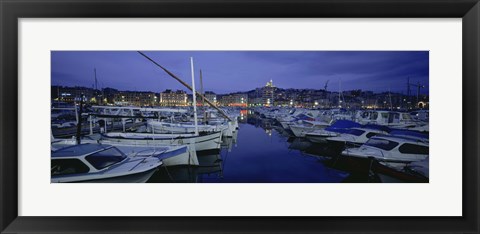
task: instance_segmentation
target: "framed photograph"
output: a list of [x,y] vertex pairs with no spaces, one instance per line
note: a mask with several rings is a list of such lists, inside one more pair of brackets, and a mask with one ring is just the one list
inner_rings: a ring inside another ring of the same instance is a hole
[[136,233],[153,232],[426,232],[478,233],[478,161],[479,23],[480,6],[477,0],[459,1],[272,1],[262,2],[212,1],[49,1],[1,1],[1,94],[0,99],[1,233],[62,232]]

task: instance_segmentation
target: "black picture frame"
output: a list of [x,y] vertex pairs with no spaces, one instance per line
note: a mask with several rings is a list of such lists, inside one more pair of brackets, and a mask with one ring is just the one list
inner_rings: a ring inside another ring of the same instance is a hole
[[[480,20],[480,6],[477,0],[312,0],[262,0],[258,1],[244,0],[146,0],[142,1],[128,0],[118,1],[66,0],[62,1],[52,0],[0,0],[1,29],[0,129],[0,210],[0,233],[82,233],[86,232],[115,233],[188,233],[192,232],[203,233],[220,232],[224,233],[303,232],[425,232],[478,233],[479,229],[478,217],[479,205],[479,162],[478,158],[479,110]],[[37,18],[79,17],[100,18],[145,17],[274,17],[301,17],[316,18],[320,17],[426,18],[462,18],[463,75],[462,79],[463,137],[462,153],[463,159],[463,217],[457,217],[30,217],[18,216],[17,208],[18,200],[18,165],[17,161],[18,117],[17,101],[18,97],[17,71],[18,51],[18,18]]]

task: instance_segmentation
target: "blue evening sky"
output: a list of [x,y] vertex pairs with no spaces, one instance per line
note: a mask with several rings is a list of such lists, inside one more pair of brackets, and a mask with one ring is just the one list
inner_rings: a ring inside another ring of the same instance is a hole
[[[265,85],[271,78],[275,86],[282,88],[304,88],[323,89],[325,82],[329,80],[328,91],[338,91],[340,82],[343,90],[361,89],[378,92],[389,91],[406,93],[407,87],[407,77],[413,83],[419,82],[427,87],[420,92],[428,94],[429,68],[429,51],[423,51],[142,51],[148,56],[187,82],[191,85],[190,57],[194,58],[196,86],[199,90],[199,70],[202,69],[204,89],[221,94],[239,91],[248,91]],[[52,85],[93,87],[94,81],[94,68],[96,68],[99,88],[108,87],[124,90],[161,92],[167,89],[179,89],[186,90],[181,84],[170,77],[162,70],[135,51],[51,51],[51,73]],[[417,92],[412,86],[412,94]]]

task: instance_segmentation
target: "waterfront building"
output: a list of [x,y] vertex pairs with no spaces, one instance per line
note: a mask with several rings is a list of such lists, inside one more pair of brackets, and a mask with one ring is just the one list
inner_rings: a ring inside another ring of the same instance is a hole
[[114,94],[114,99],[113,101],[115,105],[124,106],[155,106],[157,102],[158,97],[152,92],[145,92],[125,91],[120,91]]
[[160,98],[159,102],[160,106],[187,106],[187,100],[188,102],[187,94],[185,91],[181,90],[173,91],[169,89],[168,89],[161,93],[160,94]]
[[273,80],[270,80],[262,89],[262,93],[263,105],[266,106],[273,106],[274,104],[274,95],[276,87],[273,84]]
[[56,101],[59,101],[68,103],[72,103],[83,95],[87,101],[88,102],[96,102],[95,97],[95,90],[91,88],[81,87],[77,86],[73,87],[55,86],[51,86],[51,91],[52,99]]
[[248,107],[248,95],[246,94],[232,94],[228,95],[222,96],[221,101],[221,105],[226,106]]
[[248,99],[249,103],[248,102],[249,106],[259,106],[263,105],[263,98],[259,97],[261,98],[256,97],[258,98],[250,98]]
[[[205,97],[206,98],[212,103],[215,105],[217,105],[217,96],[214,92],[208,91],[206,91],[204,95]],[[206,103],[205,105],[207,105]]]
[[316,99],[314,103],[314,107],[317,108],[327,108],[331,106],[331,104],[330,100],[326,98],[321,98],[323,99]]

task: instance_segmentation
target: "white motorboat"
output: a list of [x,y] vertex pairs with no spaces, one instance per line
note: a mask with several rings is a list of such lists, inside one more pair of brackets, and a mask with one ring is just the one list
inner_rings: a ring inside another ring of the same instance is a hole
[[315,130],[311,132],[305,134],[305,137],[309,140],[315,143],[323,143],[327,142],[326,138],[340,136],[341,133],[345,133],[349,131],[350,128],[356,127],[360,127],[363,126],[355,122],[348,120],[337,120],[330,126],[324,129]]
[[305,137],[305,134],[312,132],[316,130],[323,129],[329,126],[331,124],[321,121],[313,121],[303,120],[290,125],[289,124],[290,128],[296,137]]
[[[114,146],[128,156],[137,157],[145,157],[153,155],[162,160],[164,166],[191,165],[198,165],[198,161],[194,145],[161,145],[159,144],[155,145],[127,144],[123,142],[104,140],[82,139],[83,143],[97,144],[97,143]],[[75,139],[53,139],[51,145],[52,151],[56,151],[65,147],[76,145],[77,143]]]
[[146,157],[136,157],[128,156],[117,148],[109,145],[97,144],[82,144],[65,147],[57,150],[51,153],[51,183],[76,182],[83,182],[96,183],[100,182],[107,183],[116,183],[121,182],[123,183],[146,182],[160,165],[162,165],[162,160],[158,158],[153,154]]
[[398,166],[404,167],[408,163],[425,160],[429,154],[429,146],[427,142],[407,137],[397,136],[378,135],[371,138],[365,144],[358,148],[353,148],[347,149],[342,152],[342,156],[346,156],[360,158],[367,158],[365,159],[373,158],[380,162],[384,162],[393,167]]
[[356,121],[361,124],[372,124],[392,127],[399,128],[410,128],[417,127],[425,124],[417,121],[414,121],[409,113],[396,112],[392,111],[374,110],[369,110],[359,113],[356,117]]
[[295,124],[295,122],[303,120],[308,120],[312,121],[316,119],[315,118],[320,113],[317,111],[310,110],[296,109],[292,110],[292,111],[290,115],[276,118],[277,122],[279,122],[284,129],[286,130],[290,129],[290,125]]

